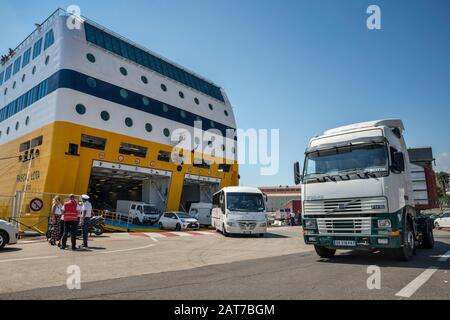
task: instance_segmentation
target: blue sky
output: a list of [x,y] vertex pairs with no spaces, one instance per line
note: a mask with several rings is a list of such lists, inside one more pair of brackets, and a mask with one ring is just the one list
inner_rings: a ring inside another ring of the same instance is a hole
[[[67,8],[71,4],[80,5],[83,15],[214,81],[225,89],[233,105],[239,128],[280,128],[280,173],[275,176],[259,176],[259,166],[241,165],[241,185],[285,185],[293,183],[292,162],[303,159],[303,152],[310,138],[326,129],[349,123],[384,118],[399,117],[405,122],[407,145],[412,146],[432,146],[440,169],[450,170],[450,2],[446,0],[398,0],[394,1],[362,0],[286,0],[282,1],[250,0],[245,1],[231,0],[76,1],[50,1],[0,0],[3,15],[0,33],[0,51],[4,53],[8,47],[16,47],[33,29],[33,23],[42,21],[57,7]],[[366,9],[372,3],[381,7],[382,30],[371,31],[366,28]]]

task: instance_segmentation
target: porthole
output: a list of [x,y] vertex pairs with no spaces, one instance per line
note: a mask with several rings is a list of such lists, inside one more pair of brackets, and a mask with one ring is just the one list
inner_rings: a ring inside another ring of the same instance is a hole
[[181,99],[182,98],[183,100],[184,96],[184,93],[181,91],[179,91],[179,95]]
[[195,104],[199,105],[199,99],[198,98],[194,98],[194,100]]
[[187,116],[185,111],[181,110],[180,112],[180,116],[184,119],[186,119]]
[[128,70],[123,67],[120,68],[120,73],[125,76],[127,76],[128,72],[126,71]]
[[8,88],[5,88],[4,91],[4,95],[6,95],[8,90]]
[[12,88],[15,89],[16,85],[16,81],[14,81],[13,84]]
[[145,106],[149,106],[150,104],[150,99],[148,97],[144,97],[143,96],[142,101]]
[[167,128],[166,127],[163,131],[164,136],[169,137],[170,135],[170,130]]
[[227,110],[226,110],[224,110],[225,117],[226,115],[228,118],[229,114]]
[[225,151],[225,145],[222,144],[221,147],[222,151]]
[[76,108],[76,112],[81,115],[84,115],[86,112],[86,107],[82,104],[77,104],[75,110]]
[[22,82],[24,82],[26,78],[26,74],[23,74],[22,77]]
[[198,145],[200,144],[200,138],[199,137],[195,137],[194,140],[195,144]]
[[32,70],[32,71],[33,76],[36,72],[36,66],[34,66]]
[[95,63],[96,61],[96,59],[94,55],[90,53],[89,52],[86,56],[88,61],[92,63]]
[[27,116],[25,121],[25,125],[28,126],[29,122],[29,116]]
[[148,80],[147,77],[143,76],[141,76],[141,80],[144,84],[148,84]]
[[97,85],[96,80],[93,78],[89,77],[86,79],[87,85],[91,88],[95,88]]
[[100,115],[102,120],[107,121],[110,119],[110,114],[106,111],[102,111]]
[[214,108],[212,104],[209,104],[209,109],[211,110],[215,109]]
[[167,90],[167,88],[165,84],[161,84],[161,87],[162,91],[166,92]]
[[120,91],[120,95],[123,99],[127,99],[128,97],[128,91],[124,89],[121,89]]
[[166,114],[169,110],[169,107],[165,104],[163,104],[163,110]]
[[131,118],[127,117],[125,120],[125,123],[127,127],[132,127],[133,125],[133,120]]
[[19,122],[16,122],[15,126],[15,130],[18,131],[19,127]]
[[50,58],[50,56],[46,56],[45,63],[45,65],[48,65]]
[[151,124],[150,123],[146,123],[145,128],[147,132],[151,132],[153,129]]
[[10,127],[8,127],[6,133],[8,135],[9,135],[10,129]]

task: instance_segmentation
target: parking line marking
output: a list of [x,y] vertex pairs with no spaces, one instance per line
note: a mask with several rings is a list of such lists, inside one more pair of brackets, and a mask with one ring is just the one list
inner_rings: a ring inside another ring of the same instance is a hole
[[27,261],[31,260],[35,260],[48,259],[57,258],[57,256],[42,256],[38,257],[34,257],[24,258],[10,259],[4,260],[0,260],[0,263],[7,262]]
[[163,235],[167,237],[178,237],[179,235],[175,233],[171,232],[163,232],[165,233],[160,233]]
[[155,246],[155,244],[151,244],[146,246],[141,247],[126,249],[110,251],[105,252],[101,252],[98,254],[108,254],[112,253],[125,252],[139,250],[144,249]]
[[196,231],[194,232],[199,234],[206,235],[213,235],[217,233],[214,231]]
[[165,237],[165,236],[159,233],[144,233],[147,235],[152,238],[161,238]]
[[[439,267],[430,267],[424,271],[417,277],[413,280],[405,287],[403,289],[396,293],[396,296],[402,297],[409,298],[423,285],[428,281],[437,270],[439,270]],[[445,253],[446,254],[440,255],[438,260],[439,262],[443,262],[447,261],[450,257],[450,250]]]
[[181,237],[188,237],[193,236],[192,234],[184,232],[173,232],[173,234],[174,234]]

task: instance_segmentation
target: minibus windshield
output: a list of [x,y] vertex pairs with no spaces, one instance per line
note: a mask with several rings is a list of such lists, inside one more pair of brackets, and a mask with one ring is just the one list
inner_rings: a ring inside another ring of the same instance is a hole
[[256,193],[227,193],[227,209],[231,211],[248,212],[264,212],[265,208],[264,202],[262,194]]

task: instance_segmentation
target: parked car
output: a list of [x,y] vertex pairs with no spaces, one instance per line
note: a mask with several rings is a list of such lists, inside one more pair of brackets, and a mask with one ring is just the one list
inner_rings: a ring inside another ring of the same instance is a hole
[[10,223],[3,220],[0,220],[0,249],[3,249],[7,244],[9,245],[14,244],[18,242],[19,234],[19,233],[16,227],[15,227]]
[[177,231],[186,230],[199,230],[199,223],[197,219],[191,217],[187,214],[183,212],[165,212],[161,217],[159,221],[159,226],[161,230],[168,229],[172,229]]
[[434,220],[434,224],[435,228],[439,229],[444,228],[450,228],[450,212],[446,212],[443,214],[438,218]]

